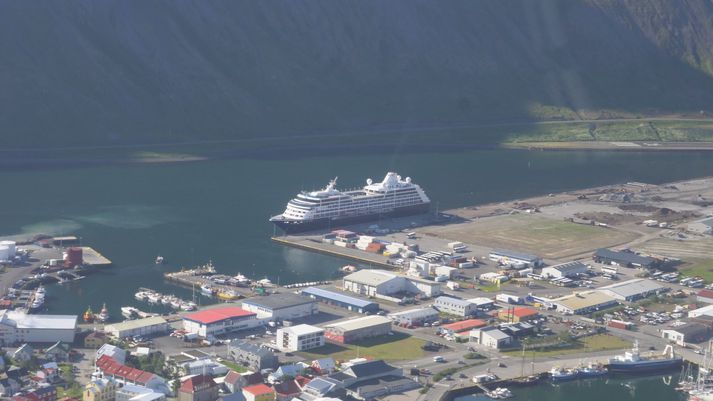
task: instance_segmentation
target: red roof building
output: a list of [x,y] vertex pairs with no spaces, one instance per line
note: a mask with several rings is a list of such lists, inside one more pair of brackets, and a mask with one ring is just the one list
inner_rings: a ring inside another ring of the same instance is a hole
[[697,301],[707,303],[713,303],[713,290],[703,289],[697,293]]
[[276,395],[274,389],[262,383],[253,385],[247,386],[242,389],[243,393],[247,401],[260,401],[275,400]]
[[179,401],[202,401],[207,400],[212,401],[218,398],[219,387],[215,381],[211,377],[203,375],[198,375],[189,378],[182,382],[178,392],[178,397]]
[[502,309],[498,311],[498,318],[503,321],[512,322],[518,322],[531,320],[536,318],[539,314],[535,309],[524,307],[514,307],[510,308]]
[[259,324],[256,318],[257,314],[245,310],[239,307],[220,307],[187,314],[183,316],[183,325],[185,330],[189,333],[194,333],[202,337],[206,337],[210,335],[216,335],[225,333],[254,327]]
[[164,379],[150,372],[140,370],[121,364],[111,357],[107,355],[102,355],[96,362],[96,366],[104,375],[115,379],[125,383],[140,385],[168,394],[170,391]]
[[449,331],[454,333],[458,333],[468,331],[472,329],[482,327],[488,324],[486,321],[478,319],[468,319],[466,320],[460,321],[448,324],[442,325],[441,329],[445,331]]

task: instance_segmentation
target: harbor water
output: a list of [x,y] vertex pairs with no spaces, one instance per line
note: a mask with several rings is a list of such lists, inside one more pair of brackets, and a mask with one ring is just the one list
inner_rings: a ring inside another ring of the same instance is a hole
[[[338,188],[362,187],[366,178],[381,179],[386,171],[396,171],[421,185],[433,201],[433,208],[444,209],[539,195],[573,189],[632,181],[657,183],[713,175],[713,159],[710,153],[684,152],[552,152],[513,150],[465,150],[461,151],[405,152],[374,154],[332,155],[261,159],[254,158],[208,161],[195,163],[118,165],[90,167],[0,171],[4,189],[0,210],[0,236],[20,233],[73,234],[80,236],[84,245],[92,246],[114,262],[113,266],[74,283],[48,286],[47,293],[48,312],[79,314],[90,305],[96,310],[105,301],[116,318],[121,306],[130,305],[149,311],[148,305],[135,300],[133,295],[140,286],[191,299],[191,290],[164,282],[162,273],[212,261],[219,272],[235,275],[239,272],[253,279],[268,278],[274,282],[285,283],[324,280],[337,277],[338,269],[349,262],[337,258],[278,245],[269,240],[275,231],[268,218],[283,211],[286,203],[299,191],[321,188],[332,178],[339,175]],[[166,265],[154,265],[156,255],[165,256]]]
[[[558,384],[550,383],[529,387],[511,389],[515,397],[511,399],[521,401],[600,401],[604,400],[611,401],[686,401],[686,394],[675,390],[677,383],[677,375],[668,376],[640,377],[636,378],[626,377],[601,378],[575,381]],[[453,401],[487,401],[492,400],[484,395],[468,395],[457,398]]]

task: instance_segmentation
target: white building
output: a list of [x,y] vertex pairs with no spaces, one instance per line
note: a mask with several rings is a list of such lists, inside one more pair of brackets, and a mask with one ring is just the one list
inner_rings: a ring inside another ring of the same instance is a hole
[[116,389],[115,401],[165,401],[167,397],[163,393],[155,391],[146,387],[132,384],[127,384]]
[[18,343],[55,343],[59,341],[66,343],[73,343],[77,329],[77,316],[73,315],[43,315],[27,314],[23,312],[3,310],[0,313],[0,345],[10,345]]
[[584,263],[575,261],[566,263],[550,266],[543,268],[541,273],[542,277],[552,279],[573,277],[587,272],[588,268]]
[[165,319],[159,316],[155,316],[146,318],[126,321],[105,326],[105,331],[112,336],[119,339],[136,336],[147,336],[169,332],[169,325]]
[[325,331],[321,328],[305,324],[300,325],[284,327],[277,330],[276,337],[276,343],[279,348],[284,351],[301,351],[320,347],[325,344]]
[[387,271],[375,269],[366,269],[351,274],[343,278],[343,290],[367,296],[379,298],[388,297],[395,294],[402,293],[406,293],[421,294],[428,297],[436,296],[441,294],[441,284],[436,282],[413,277],[400,276]]
[[478,344],[495,349],[500,349],[506,347],[512,343],[512,337],[500,330],[494,327],[484,327],[471,330],[470,335],[470,340]]
[[310,297],[299,295],[292,293],[278,293],[267,296],[256,297],[243,300],[241,306],[245,310],[256,314],[259,319],[263,319],[267,318],[274,321],[291,320],[311,316],[319,313],[318,302]]
[[633,279],[605,286],[599,288],[600,291],[618,300],[632,302],[653,295],[657,295],[670,290],[670,288],[661,285],[655,281],[647,279]]
[[713,304],[709,305],[707,305],[703,307],[692,310],[688,312],[688,317],[691,318],[695,318],[703,316],[706,316],[713,317]]
[[467,300],[459,299],[447,296],[441,296],[436,298],[433,306],[440,312],[462,317],[474,315],[477,311],[478,307],[477,305]]

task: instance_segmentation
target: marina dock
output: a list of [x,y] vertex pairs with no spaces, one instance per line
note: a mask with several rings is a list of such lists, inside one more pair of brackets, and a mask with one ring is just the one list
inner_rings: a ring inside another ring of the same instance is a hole
[[280,244],[310,251],[339,257],[352,260],[377,267],[382,267],[392,269],[396,267],[392,264],[388,263],[389,258],[379,254],[372,254],[356,249],[338,247],[330,244],[324,243],[319,240],[319,235],[312,236],[302,235],[288,235],[290,236],[272,237],[272,241]]
[[97,251],[90,247],[82,247],[82,256],[84,261],[87,265],[100,267],[112,265],[112,261],[107,258]]

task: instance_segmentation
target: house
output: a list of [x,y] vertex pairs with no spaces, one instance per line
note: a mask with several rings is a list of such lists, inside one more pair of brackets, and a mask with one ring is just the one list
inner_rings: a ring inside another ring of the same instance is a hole
[[14,380],[22,386],[27,385],[30,381],[30,377],[29,373],[27,369],[23,367],[11,366],[5,373],[7,377]]
[[28,392],[20,393],[12,397],[12,401],[56,401],[57,395],[56,386],[42,386],[34,389]]
[[246,385],[246,381],[244,377],[239,373],[231,369],[224,377],[223,382],[224,385],[230,393],[234,393],[241,392],[242,387]]
[[215,381],[211,377],[203,375],[197,375],[184,380],[181,384],[178,391],[178,401],[215,401],[218,397],[219,387]]
[[692,343],[700,343],[711,338],[711,327],[697,323],[687,323],[679,326],[661,330],[662,338],[681,346],[685,346]]
[[509,308],[498,310],[498,319],[502,321],[513,323],[523,322],[533,320],[538,318],[539,314],[535,309],[524,307],[507,307]]
[[221,376],[228,373],[229,369],[224,365],[211,359],[201,359],[199,360],[189,361],[181,364],[180,368],[185,375],[190,375],[205,374],[211,376]]
[[109,377],[97,376],[91,380],[85,385],[83,393],[83,401],[107,401],[114,400],[116,395],[116,391],[119,387],[119,385],[113,378]]
[[327,358],[323,358],[312,361],[311,368],[317,373],[321,375],[332,374],[336,369],[336,364],[333,358],[329,357]]
[[300,375],[304,372],[305,368],[302,363],[295,363],[289,364],[282,365],[276,370],[268,376],[268,382],[272,383],[280,381],[286,378],[294,378]]
[[328,377],[338,382],[340,387],[345,388],[346,394],[354,398],[364,400],[370,400],[374,398],[394,393],[402,392],[421,387],[418,383],[404,377],[402,369],[394,367],[381,360],[376,360],[357,363],[346,368],[341,372],[334,373]]
[[61,381],[60,372],[59,367],[56,362],[50,362],[42,365],[40,370],[37,370],[32,380],[36,382],[54,384]]
[[247,401],[276,401],[276,395],[274,389],[264,384],[258,384],[247,386],[242,389],[242,392],[246,400]]
[[13,354],[13,358],[15,361],[22,362],[30,361],[33,358],[34,350],[29,344],[25,343],[18,348]]
[[109,337],[105,332],[101,331],[93,331],[87,335],[84,339],[84,348],[93,349],[97,349],[109,341]]
[[322,398],[332,393],[341,387],[341,383],[337,380],[326,377],[317,377],[312,380],[304,386],[302,387],[303,393],[303,397],[311,399],[318,398]]
[[273,386],[277,401],[290,401],[294,398],[296,398],[303,392],[297,381],[293,379],[294,380],[287,380],[276,384]]
[[12,396],[16,393],[19,392],[22,387],[19,381],[9,377],[4,378],[0,379],[0,396],[4,397],[8,397]]
[[109,344],[103,344],[96,352],[96,358],[98,359],[105,355],[112,358],[120,364],[124,364],[126,359],[126,351],[123,349],[113,345]]
[[360,362],[346,368],[342,371],[333,374],[327,377],[338,381],[343,388],[366,380],[388,376],[403,376],[403,370],[388,364],[382,360],[374,360],[372,361]]
[[512,338],[511,336],[495,327],[476,328],[470,332],[470,340],[478,344],[495,349],[501,349],[506,347],[512,343]]
[[235,361],[254,370],[259,371],[263,369],[273,369],[277,367],[278,363],[277,356],[269,349],[244,341],[240,341],[236,342],[231,342],[229,348],[229,353]]
[[69,360],[69,355],[70,347],[66,344],[62,343],[61,341],[57,341],[57,342],[45,350],[44,353],[46,359],[57,362],[63,362]]

